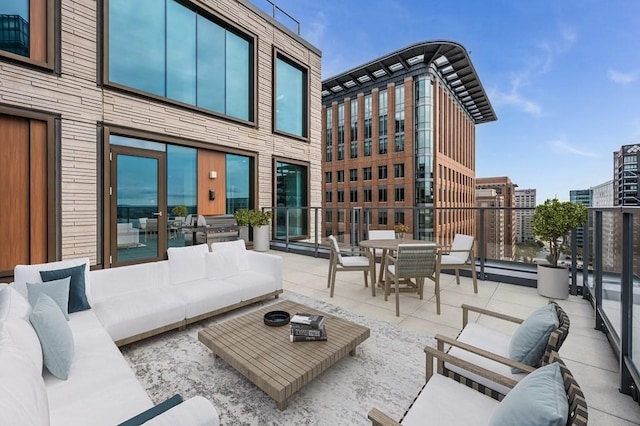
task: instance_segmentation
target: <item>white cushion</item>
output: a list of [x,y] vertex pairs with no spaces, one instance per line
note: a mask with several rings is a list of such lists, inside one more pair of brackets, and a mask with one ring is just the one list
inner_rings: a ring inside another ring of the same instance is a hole
[[[456,234],[452,243],[451,249],[452,253],[449,255],[458,259],[458,263],[463,263],[467,261],[469,257],[468,251],[473,247],[474,237],[472,236],[461,234]],[[467,251],[466,253],[463,251]]]
[[153,289],[159,290],[159,285],[158,262],[150,262],[123,267],[111,268],[91,271],[92,291],[94,302],[92,306],[112,297],[142,290]]
[[248,271],[225,278],[224,281],[228,283],[228,285],[240,288],[242,289],[241,297],[242,301],[250,300],[250,299],[264,295],[277,290],[278,288],[276,280],[274,277],[260,272]]
[[205,260],[207,272],[207,278],[211,280],[227,277],[249,269],[244,240],[238,240],[236,241],[213,243],[211,245],[211,253],[205,254]]
[[[457,338],[461,342],[484,349],[498,355],[509,358],[509,353],[508,349],[511,336],[505,334],[495,330],[476,323],[468,323]],[[448,353],[452,355],[512,379],[518,381],[525,377],[525,373],[512,373],[510,367],[458,348],[452,347]],[[461,368],[446,363],[447,368],[501,393],[506,395],[510,390],[510,388],[469,372]]]
[[187,319],[232,305],[242,301],[243,288],[226,280],[212,280],[204,279],[202,280],[194,281],[177,286],[176,293],[183,302]]
[[173,292],[173,286],[164,290],[158,289],[153,291],[145,290],[118,295],[94,304],[93,309],[96,315],[113,340],[116,341],[185,320],[185,309],[183,303]]
[[219,416],[212,403],[201,396],[195,396],[144,423],[145,426],[172,426],[176,425],[205,426],[219,426]]
[[87,256],[86,258],[79,258],[47,263],[30,265],[19,265],[15,266],[14,271],[15,289],[25,297],[27,296],[26,282],[36,283],[43,282],[39,271],[47,271],[65,269],[85,264],[85,291],[90,305],[92,301],[90,278],[90,260]]
[[371,265],[368,258],[364,256],[346,256],[342,257],[342,265],[345,267],[359,267],[367,266]]
[[466,262],[468,256],[463,255],[462,259],[459,252],[456,257],[453,253],[451,254],[442,254],[441,257],[440,263],[443,265],[464,265]]
[[369,230],[368,233],[368,239],[372,240],[381,239],[395,239],[395,231],[393,230]]
[[32,361],[37,371],[41,373],[43,366],[43,356],[41,344],[35,331],[31,324],[27,321],[21,318],[11,318],[2,322],[5,331],[9,334],[14,345],[25,353]]
[[[31,307],[26,298],[26,294],[23,295],[16,290],[14,284],[10,285],[2,285],[2,289],[0,291],[0,323],[10,318],[19,318],[28,321],[29,315],[31,311]],[[26,291],[26,283],[24,288]]]
[[263,274],[268,275],[274,279],[276,286],[276,290],[283,288],[283,258],[278,255],[271,254],[252,251],[247,251],[246,253],[251,271],[258,271]]
[[56,378],[47,372],[43,375],[49,400],[51,425],[113,425],[118,424],[153,406],[152,402],[122,355],[91,309],[71,314],[69,324],[74,337],[75,347],[75,356],[68,380],[64,381]]
[[206,278],[206,271],[204,255],[209,252],[208,246],[204,243],[199,245],[182,247],[172,247],[167,249],[171,281],[171,285],[181,284]]
[[41,371],[36,369],[28,355],[16,347],[8,333],[0,330],[0,423],[8,425],[49,425],[49,405]]
[[488,425],[493,412],[497,409],[499,402],[481,393],[444,376],[435,373],[425,386],[403,419],[401,424],[410,426],[417,425],[421,426],[426,424],[456,426],[465,426],[470,425],[479,426]]

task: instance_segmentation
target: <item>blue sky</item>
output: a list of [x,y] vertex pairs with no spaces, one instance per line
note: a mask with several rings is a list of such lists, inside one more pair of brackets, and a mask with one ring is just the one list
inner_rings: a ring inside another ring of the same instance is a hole
[[[451,40],[462,44],[470,53],[471,59],[498,117],[498,121],[476,126],[476,177],[508,176],[521,188],[536,188],[538,204],[553,196],[568,201],[569,189],[585,189],[613,178],[613,152],[625,144],[640,143],[640,110],[637,98],[640,94],[640,0],[466,0],[433,1],[425,0],[275,0],[277,4],[300,22],[302,36],[322,50],[322,78],[327,78],[416,42],[435,40]],[[253,0],[261,8],[264,0]]]

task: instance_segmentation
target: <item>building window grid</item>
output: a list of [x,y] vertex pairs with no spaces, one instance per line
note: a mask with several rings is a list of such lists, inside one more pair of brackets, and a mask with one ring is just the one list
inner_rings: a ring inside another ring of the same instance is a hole
[[344,103],[338,105],[338,147],[337,160],[344,160],[344,147],[345,137],[344,132],[345,134],[344,126],[345,122],[344,109]]
[[388,121],[387,117],[388,111],[388,95],[387,90],[381,90],[379,93],[379,113],[378,117],[379,125],[379,130],[378,134],[379,138],[379,148],[378,153],[381,155],[386,154],[388,149],[387,145],[388,125]]
[[332,147],[333,143],[332,139],[333,119],[333,110],[331,107],[327,107],[326,112],[326,119],[325,140],[326,148],[325,159],[328,163],[332,161]]
[[351,112],[350,121],[350,158],[357,158],[357,144],[358,134],[357,130],[358,126],[358,102],[357,98],[351,100],[350,107],[350,114]]
[[405,92],[403,83],[395,87],[395,152],[404,152],[405,140],[404,128],[405,122],[404,123],[405,116],[404,107],[405,103],[404,96]]
[[364,97],[364,156],[371,156],[372,154],[372,98],[370,93]]

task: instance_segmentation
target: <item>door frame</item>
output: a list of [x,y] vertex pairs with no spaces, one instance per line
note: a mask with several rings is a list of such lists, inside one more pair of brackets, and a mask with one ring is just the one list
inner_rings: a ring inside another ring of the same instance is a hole
[[[110,257],[104,261],[106,267],[115,267],[148,262],[160,261],[166,259],[166,251],[168,246],[167,233],[162,231],[167,229],[167,221],[166,152],[109,144],[109,174],[107,194],[109,195],[109,201],[105,207],[108,213],[105,223],[106,230],[105,235],[109,236],[104,243],[109,247],[106,251]],[[158,248],[157,256],[153,258],[138,259],[125,262],[117,262],[117,226],[113,226],[117,220],[117,160],[117,155],[126,155],[153,159],[157,160],[158,210],[157,242]]]

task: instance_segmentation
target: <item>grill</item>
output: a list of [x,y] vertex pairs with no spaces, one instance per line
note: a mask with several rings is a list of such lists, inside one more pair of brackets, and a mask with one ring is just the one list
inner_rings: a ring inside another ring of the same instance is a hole
[[[206,226],[188,226],[184,228],[187,232],[191,231],[196,240],[196,244],[200,244],[204,243],[209,244],[217,242],[230,241],[237,240],[239,235],[239,229],[233,215],[214,215],[212,216],[204,216],[206,222]],[[196,221],[198,216],[193,216]],[[190,241],[194,241],[192,237]]]

